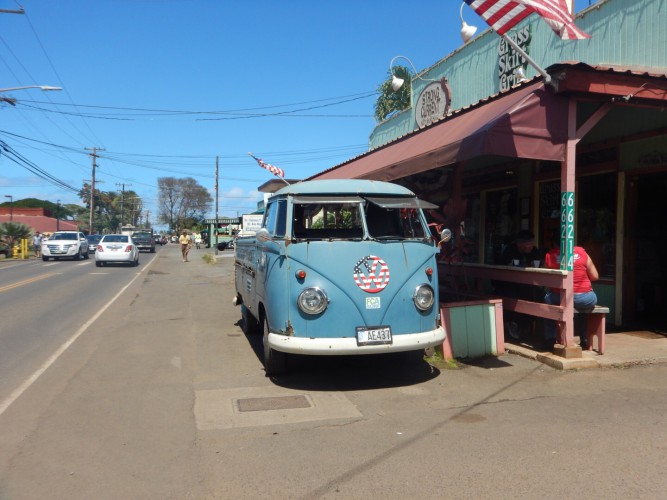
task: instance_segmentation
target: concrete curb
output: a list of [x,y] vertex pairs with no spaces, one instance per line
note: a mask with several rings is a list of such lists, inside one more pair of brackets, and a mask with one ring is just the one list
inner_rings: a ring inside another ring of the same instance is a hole
[[548,352],[540,352],[517,345],[505,343],[505,350],[507,352],[538,361],[559,370],[573,370],[597,368],[601,366],[596,360],[588,356],[592,355],[595,357],[596,353],[584,352],[582,358],[564,358]]

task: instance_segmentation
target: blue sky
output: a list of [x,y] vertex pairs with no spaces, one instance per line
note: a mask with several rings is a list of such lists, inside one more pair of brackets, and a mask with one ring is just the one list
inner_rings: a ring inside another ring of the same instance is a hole
[[[219,216],[233,216],[254,210],[259,196],[255,188],[273,177],[245,154],[249,151],[284,169],[288,178],[305,178],[364,152],[375,122],[373,116],[376,89],[387,76],[390,60],[397,55],[408,56],[418,71],[430,66],[460,46],[459,2],[450,0],[397,1],[203,0],[0,0],[0,9],[25,9],[25,15],[0,14],[0,89],[30,85],[63,86],[60,92],[44,92],[35,89],[1,93],[18,100],[16,108],[0,102],[0,139],[34,165],[68,186],[78,189],[92,176],[91,148],[100,148],[96,172],[99,190],[108,191],[133,190],[141,196],[153,224],[157,210],[157,179],[161,177],[192,177],[214,194],[215,157],[219,157]],[[20,199],[29,197],[82,204],[72,191],[44,180],[0,154],[0,194]],[[464,11],[466,21],[484,30],[486,26],[467,6]],[[589,0],[577,0],[575,11],[588,7]]]

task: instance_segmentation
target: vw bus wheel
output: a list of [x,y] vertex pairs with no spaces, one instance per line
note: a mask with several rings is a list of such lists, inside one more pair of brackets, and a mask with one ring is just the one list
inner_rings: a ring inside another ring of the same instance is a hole
[[269,329],[268,320],[264,318],[263,350],[264,352],[264,363],[266,376],[271,376],[285,373],[287,362],[287,354],[273,349],[269,345]]

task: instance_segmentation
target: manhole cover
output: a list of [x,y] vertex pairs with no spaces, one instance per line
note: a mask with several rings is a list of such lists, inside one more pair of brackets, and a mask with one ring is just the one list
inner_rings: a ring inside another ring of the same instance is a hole
[[237,402],[238,408],[240,412],[262,411],[273,410],[279,410],[301,408],[309,408],[312,406],[306,396],[302,395],[298,395],[294,396],[270,397],[239,399]]

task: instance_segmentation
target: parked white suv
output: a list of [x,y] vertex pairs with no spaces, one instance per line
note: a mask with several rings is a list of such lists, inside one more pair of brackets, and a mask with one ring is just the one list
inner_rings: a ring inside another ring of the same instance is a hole
[[47,240],[43,240],[41,248],[42,260],[47,261],[51,258],[55,260],[62,258],[71,258],[75,260],[85,259],[89,259],[89,246],[87,238],[83,233],[74,231],[57,231]]

